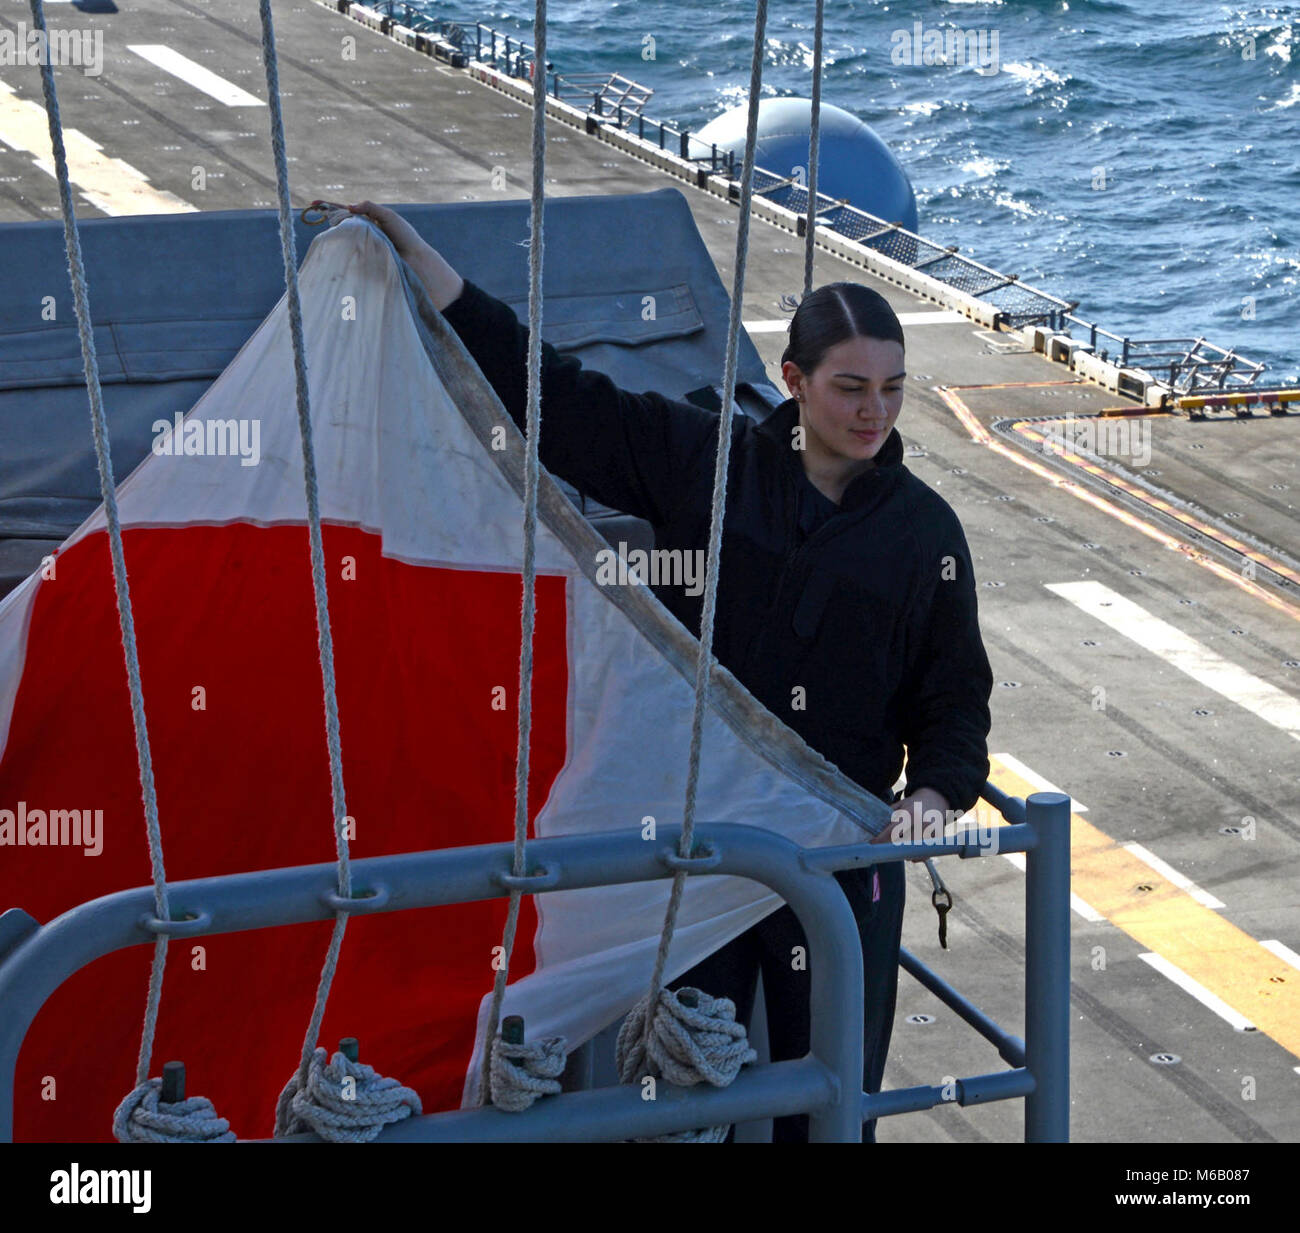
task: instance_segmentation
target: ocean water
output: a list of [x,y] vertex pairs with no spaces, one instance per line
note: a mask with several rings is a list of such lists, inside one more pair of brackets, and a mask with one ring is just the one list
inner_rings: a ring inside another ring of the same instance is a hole
[[[894,3],[867,0],[826,0],[823,98],[868,122],[898,155],[916,191],[922,234],[1080,305],[1078,315],[1135,338],[1198,336],[1268,364],[1269,381],[1300,382],[1300,3],[1227,4],[1212,0],[976,0]],[[753,0],[549,0],[548,57],[559,71],[619,71],[654,89],[646,115],[695,128],[746,100],[753,33]],[[811,94],[813,0],[769,0],[763,96]],[[983,33],[986,53],[996,47],[995,72],[980,72],[976,63],[899,63],[900,35],[930,29]],[[531,40],[533,4],[421,2],[432,14],[471,24],[475,19]],[[654,37],[654,59],[643,58],[645,35]]]

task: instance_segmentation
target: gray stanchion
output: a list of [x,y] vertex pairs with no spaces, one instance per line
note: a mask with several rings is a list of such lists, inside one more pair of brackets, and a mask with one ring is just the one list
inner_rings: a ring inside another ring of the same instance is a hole
[[1036,832],[1037,842],[1026,857],[1026,958],[1025,979],[1026,1013],[1025,1047],[1026,1067],[1035,1081],[1034,1091],[1026,1097],[1025,1134],[1026,1142],[1067,1142],[1069,1135],[1070,861],[1071,798],[1055,791],[1031,794],[1026,801],[1026,822]]

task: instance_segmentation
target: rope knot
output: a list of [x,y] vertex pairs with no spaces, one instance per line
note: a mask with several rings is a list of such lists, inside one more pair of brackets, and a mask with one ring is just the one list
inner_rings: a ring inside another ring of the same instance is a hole
[[567,1045],[564,1037],[543,1037],[528,1043],[507,1041],[502,1034],[497,1034],[492,1043],[490,1065],[490,1091],[492,1105],[511,1112],[520,1112],[528,1108],[541,1096],[559,1094],[562,1089],[559,1079],[567,1064]]
[[419,1095],[392,1078],[381,1076],[369,1065],[349,1060],[340,1050],[329,1059],[325,1047],[316,1047],[309,1063],[305,1083],[301,1082],[301,1070],[284,1087],[277,1103],[275,1137],[310,1131],[330,1142],[369,1142],[386,1126],[422,1112]]
[[[757,1060],[757,1053],[748,1044],[745,1025],[735,1021],[735,1005],[729,998],[714,998],[698,989],[686,988],[678,990],[661,989],[652,999],[648,994],[631,1009],[621,1026],[616,1043],[616,1060],[622,1082],[636,1082],[647,1076],[662,1078],[676,1086],[692,1086],[704,1081],[718,1088],[732,1083],[742,1066]],[[653,1141],[684,1142],[722,1142],[730,1127],[721,1126],[660,1136]]]
[[118,1106],[114,1113],[113,1132],[118,1142],[235,1142],[236,1138],[226,1119],[217,1116],[213,1104],[207,1098],[194,1096],[175,1102],[161,1100],[162,1078],[151,1078],[136,1087]]

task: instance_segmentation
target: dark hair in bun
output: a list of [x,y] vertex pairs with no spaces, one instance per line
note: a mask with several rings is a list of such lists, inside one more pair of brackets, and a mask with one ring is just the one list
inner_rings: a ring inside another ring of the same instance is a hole
[[810,376],[830,348],[847,339],[862,336],[895,341],[904,346],[903,330],[897,316],[883,295],[861,284],[841,281],[827,284],[813,291],[801,300],[789,327],[789,341],[782,356],[782,363],[792,360],[805,376]]

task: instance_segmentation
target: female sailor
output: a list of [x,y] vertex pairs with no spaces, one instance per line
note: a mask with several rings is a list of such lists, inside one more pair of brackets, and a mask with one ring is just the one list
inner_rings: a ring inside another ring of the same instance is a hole
[[[791,323],[781,375],[792,396],[760,423],[740,414],[734,418],[712,651],[755,697],[854,781],[895,807],[895,824],[879,839],[908,838],[938,811],[948,820],[973,807],[987,778],[991,672],[979,630],[973,569],[963,530],[948,503],[903,465],[903,444],[895,427],[904,392],[904,338],[898,319],[883,296],[858,283],[821,286],[800,303]],[[647,520],[658,548],[702,553],[708,543],[719,415],[654,392],[632,393],[543,343],[539,461],[551,472],[609,507]],[[761,970],[772,1061],[801,1058],[809,1049],[809,956],[803,930],[785,905],[675,981],[733,999],[739,1019],[749,1024]],[[525,431],[527,330],[511,308],[461,276],[392,209],[364,201],[348,208],[378,224],[418,276],[521,430]],[[900,863],[837,873],[858,923],[863,948],[865,1009],[864,1091],[879,1092],[894,1016],[905,881]],[[654,592],[697,637],[703,603],[698,588],[659,584]],[[774,1140],[807,1140],[807,1116],[776,1119]],[[906,781],[901,799],[894,799],[906,752]],[[863,1140],[874,1141],[874,1122],[866,1123]]]

